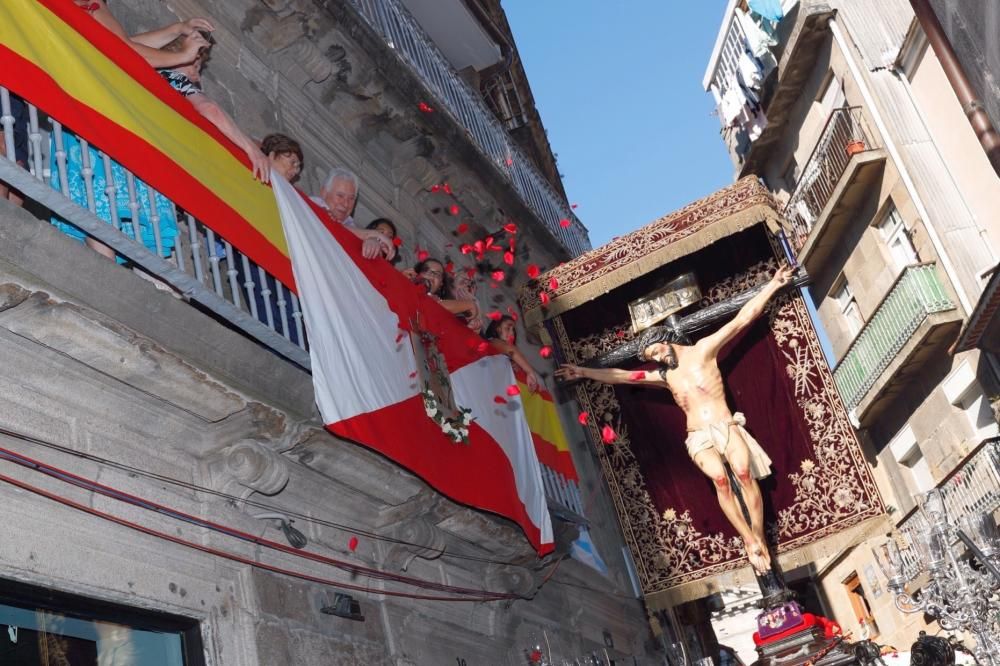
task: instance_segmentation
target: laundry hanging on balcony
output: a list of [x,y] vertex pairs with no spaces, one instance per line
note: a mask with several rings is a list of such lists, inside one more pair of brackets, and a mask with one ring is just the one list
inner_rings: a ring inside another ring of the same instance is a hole
[[400,464],[455,501],[505,516],[518,524],[540,555],[553,550],[553,534],[537,458],[516,385],[510,361],[383,260],[366,260],[361,256],[359,240],[275,174],[272,182],[289,248],[307,329],[316,399],[326,427],[333,433],[372,448]]

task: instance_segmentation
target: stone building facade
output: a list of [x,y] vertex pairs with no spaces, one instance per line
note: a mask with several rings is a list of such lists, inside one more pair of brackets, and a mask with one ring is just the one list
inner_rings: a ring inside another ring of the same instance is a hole
[[[994,354],[976,349],[956,353],[952,347],[979,299],[1000,253],[1000,227],[994,211],[1000,185],[907,1],[869,3],[844,0],[783,2],[784,14],[772,35],[746,24],[747,2],[729,2],[703,84],[720,104],[723,136],[737,175],[757,174],[784,207],[789,248],[813,278],[808,290],[829,343],[828,357],[845,405],[850,408],[898,534],[915,529],[917,496],[938,486],[951,496],[956,521],[963,511],[1000,508],[1000,471],[997,467],[997,423],[989,402],[998,392],[998,362]],[[903,615],[896,610],[868,547],[885,538],[879,533],[865,544],[844,544],[840,555],[791,575],[811,581],[821,590],[814,609],[838,620],[845,630],[904,648],[926,627],[921,615]],[[747,42],[761,63],[744,109],[739,107],[744,95],[737,82],[752,59],[741,59]]]
[[[525,664],[536,648],[553,663],[655,663],[657,650],[630,576],[621,538],[598,471],[574,419],[564,419],[581,479],[573,512],[552,496],[558,543],[557,554],[540,561],[514,523],[452,503],[405,470],[367,449],[335,438],[322,428],[304,358],[268,348],[273,335],[203,305],[196,287],[183,300],[67,238],[47,223],[49,194],[20,179],[29,200],[23,209],[0,203],[0,354],[4,361],[2,444],[7,458],[43,460],[55,475],[7,463],[0,488],[7,511],[7,536],[0,545],[0,575],[11,584],[0,602],[6,608],[38,608],[37,617],[96,617],[97,651],[117,646],[110,627],[150,628],[176,636],[187,664]],[[519,262],[550,266],[589,247],[585,229],[572,213],[554,173],[550,151],[542,160],[495,133],[498,121],[481,113],[487,107],[416,20],[406,2],[354,0],[115,1],[111,10],[134,33],[193,16],[211,17],[216,41],[204,88],[254,138],[277,130],[299,139],[305,151],[302,190],[315,194],[331,166],[347,166],[361,177],[357,221],[388,216],[399,226],[404,263],[412,265],[419,250],[460,263],[456,225],[463,223],[479,238],[515,220]],[[501,602],[445,601],[412,596],[453,596],[399,583],[399,575],[435,584],[514,593],[518,598]],[[391,11],[395,30],[433,56],[434,78],[399,54],[399,45],[373,20]],[[604,574],[564,555],[584,520],[608,572]],[[505,309],[525,276],[521,269],[479,298],[484,309]],[[307,541],[313,560],[257,542],[295,540],[288,519]],[[128,493],[171,510],[124,504],[115,493]],[[220,259],[196,244],[185,249],[217,268]],[[459,0],[430,6],[430,12],[469,11]],[[65,484],[68,472],[103,486]],[[212,275],[208,268],[194,279],[210,292]],[[541,370],[545,365],[528,340],[523,348]],[[343,605],[346,592],[360,605]],[[432,187],[447,182],[451,193]]]

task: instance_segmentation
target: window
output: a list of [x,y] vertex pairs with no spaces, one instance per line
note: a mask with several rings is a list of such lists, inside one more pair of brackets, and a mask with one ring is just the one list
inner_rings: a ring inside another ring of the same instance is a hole
[[852,336],[856,335],[864,327],[864,322],[848,282],[842,278],[839,285],[832,291],[832,298],[836,301],[845,320],[847,328]]
[[0,622],[7,630],[0,635],[0,664],[17,664],[21,666],[47,666],[51,664],[128,664],[132,666],[193,666],[203,664],[203,652],[197,622],[83,598],[4,580],[0,591]]
[[890,451],[900,467],[909,495],[916,496],[931,489],[936,485],[927,460],[924,456],[911,427],[907,425],[893,438],[889,445]]
[[835,109],[844,107],[846,99],[842,80],[831,73],[827,82],[824,90],[820,98],[821,111],[824,118],[828,118]]
[[871,638],[880,634],[871,611],[870,605],[867,599],[858,574],[854,572],[843,583],[850,600],[855,617],[861,628],[862,638]]
[[918,258],[911,242],[908,231],[896,207],[890,201],[888,209],[876,226],[889,251],[892,263],[897,273],[907,266],[917,263]]

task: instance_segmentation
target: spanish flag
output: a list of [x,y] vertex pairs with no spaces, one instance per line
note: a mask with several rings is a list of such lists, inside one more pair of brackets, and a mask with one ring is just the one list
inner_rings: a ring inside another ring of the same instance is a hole
[[540,462],[563,476],[568,480],[578,483],[579,479],[553,398],[549,392],[543,389],[536,393],[530,392],[525,374],[520,368],[514,368],[527,422],[530,429],[536,453]]
[[272,190],[253,178],[246,156],[172,88],[137,53],[70,0],[3,0],[0,4],[0,83],[109,155],[202,222],[215,230],[288,286],[294,286],[287,248]]

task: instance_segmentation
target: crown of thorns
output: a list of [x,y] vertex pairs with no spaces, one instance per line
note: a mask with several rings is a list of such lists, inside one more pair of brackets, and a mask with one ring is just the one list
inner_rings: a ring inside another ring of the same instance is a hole
[[643,355],[644,351],[651,345],[659,343],[675,343],[685,345],[692,344],[688,334],[676,328],[665,326],[654,326],[642,332],[639,336],[615,349],[595,359],[591,364],[597,367],[615,367],[635,357],[642,361],[648,360]]

